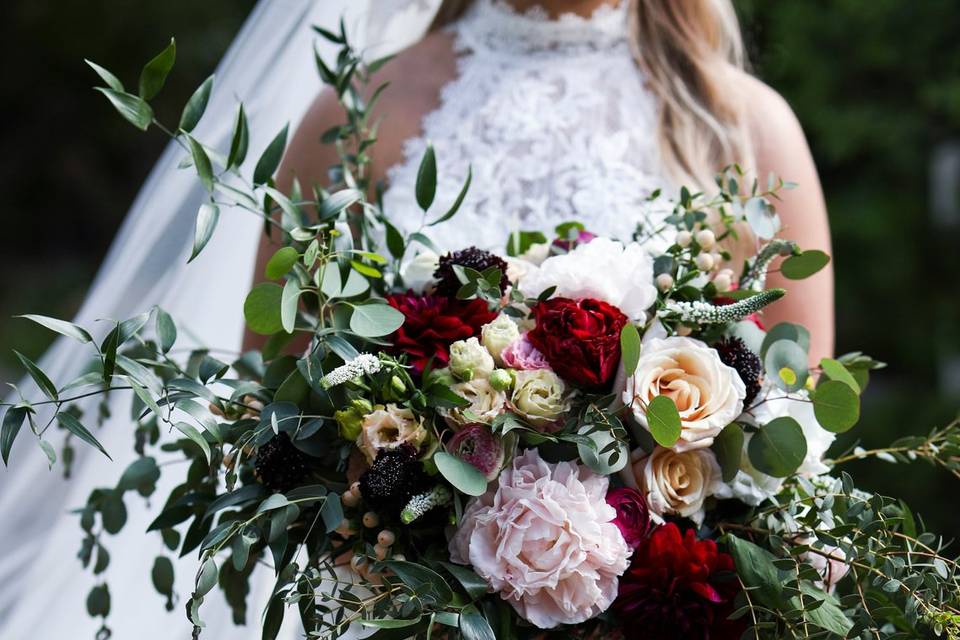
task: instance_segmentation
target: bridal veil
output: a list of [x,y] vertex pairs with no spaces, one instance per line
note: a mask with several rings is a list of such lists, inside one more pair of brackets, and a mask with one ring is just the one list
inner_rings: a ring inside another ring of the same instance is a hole
[[[240,210],[222,210],[218,231],[199,258],[187,265],[196,213],[206,195],[192,171],[177,168],[184,153],[174,143],[167,147],[136,198],[103,263],[75,322],[107,333],[109,325],[96,319],[126,319],[159,304],[176,318],[183,344],[236,353],[242,341],[242,304],[250,284],[261,225],[257,218]],[[90,447],[77,447],[70,481],[65,481],[59,469],[48,470],[46,458],[30,438],[21,438],[14,447],[9,468],[0,472],[0,614],[0,640],[94,637],[100,623],[87,615],[83,604],[96,579],[75,558],[81,537],[78,519],[70,510],[83,505],[92,488],[114,486],[122,470],[133,459],[129,396],[121,391],[111,399],[111,416],[96,434],[115,460],[112,464]],[[331,52],[313,36],[311,24],[335,28],[342,15],[356,42],[378,57],[398,50],[417,40],[429,26],[440,0],[260,0],[219,65],[209,106],[194,135],[211,147],[224,150],[229,144],[237,101],[243,101],[250,122],[252,154],[259,152],[286,122],[294,128],[321,87],[311,58],[315,44],[325,56]],[[191,554],[176,565],[176,589],[182,599],[171,613],[163,610],[163,598],[151,587],[150,570],[155,555],[165,552],[158,535],[144,533],[150,518],[142,498],[127,496],[128,523],[118,537],[104,541],[113,558],[105,574],[113,601],[109,623],[117,639],[189,638],[191,630],[181,606],[192,587],[196,560]],[[205,639],[259,637],[256,621],[273,579],[264,570],[249,601],[248,630],[234,628],[228,608],[212,599],[204,609]],[[83,346],[61,337],[39,363],[60,385],[74,378],[85,364]],[[170,489],[162,478],[153,501]],[[27,382],[21,387],[28,397],[37,397]],[[285,636],[298,637],[293,625]]]

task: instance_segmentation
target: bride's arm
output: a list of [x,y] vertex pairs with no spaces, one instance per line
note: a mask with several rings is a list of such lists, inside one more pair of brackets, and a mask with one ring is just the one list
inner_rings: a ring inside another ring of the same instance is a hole
[[[278,189],[289,194],[295,175],[306,193],[317,183],[324,185],[328,183],[327,176],[328,168],[339,162],[335,146],[319,143],[322,133],[342,120],[342,110],[333,92],[324,90],[315,99],[292,138],[277,174]],[[259,245],[253,281],[260,282],[265,280],[264,271],[267,261],[280,246],[279,235],[275,232],[272,239],[262,233]],[[268,337],[255,334],[246,330],[243,345],[244,350],[262,348]],[[302,345],[295,345],[300,352],[308,343],[305,337]]]
[[[829,225],[824,199],[819,179],[805,136],[797,119],[786,101],[772,89],[754,78],[746,80],[748,101],[751,106],[750,119],[752,139],[761,182],[771,170],[785,180],[798,183],[798,188],[781,192],[782,202],[776,203],[783,227],[782,236],[797,242],[802,249],[820,249],[832,255]],[[810,355],[811,363],[818,363],[822,357],[832,357],[834,348],[834,278],[832,263],[812,277],[801,281],[788,280],[778,273],[770,273],[768,286],[786,288],[788,295],[765,311],[764,320],[769,326],[785,321],[798,323],[808,328],[811,334]]]

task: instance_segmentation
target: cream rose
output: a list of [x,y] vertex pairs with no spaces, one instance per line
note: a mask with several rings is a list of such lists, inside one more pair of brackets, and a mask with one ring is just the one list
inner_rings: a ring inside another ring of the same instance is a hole
[[470,402],[470,405],[462,408],[441,408],[437,410],[446,421],[450,427],[456,430],[467,424],[479,421],[488,424],[502,412],[506,403],[506,396],[504,392],[495,390],[486,378],[482,378],[469,381],[457,383],[450,387],[453,391]]
[[480,343],[475,336],[465,340],[459,340],[451,344],[449,348],[449,368],[452,374],[461,380],[468,381],[481,378],[487,378],[493,371],[495,367],[494,359],[485,347]]
[[492,356],[497,365],[505,366],[501,355],[504,349],[520,337],[520,331],[516,323],[508,316],[501,314],[493,321],[483,326],[481,330],[481,340],[483,345]]
[[642,492],[646,497],[651,516],[661,523],[665,515],[675,515],[689,518],[699,525],[704,517],[704,501],[716,491],[721,481],[721,471],[714,455],[709,449],[697,449],[680,452],[658,446],[649,456],[639,449],[632,454],[632,464],[623,473],[625,481]]
[[736,370],[722,363],[716,351],[698,340],[682,337],[669,337],[661,339],[654,338],[644,343],[636,370],[626,381],[621,400],[630,407],[637,422],[648,429],[644,407],[656,396],[664,395],[673,399],[681,418],[681,436],[674,448],[678,451],[709,447],[718,433],[742,413],[745,387]]
[[368,462],[372,462],[380,449],[394,449],[404,444],[410,444],[418,449],[428,437],[428,433],[422,424],[422,419],[418,419],[411,410],[399,407],[393,403],[385,406],[379,405],[370,413],[364,417],[357,443],[358,448],[363,452]]
[[510,407],[538,429],[550,429],[570,410],[569,398],[566,393],[566,384],[554,372],[544,369],[517,371],[514,387],[510,400]]

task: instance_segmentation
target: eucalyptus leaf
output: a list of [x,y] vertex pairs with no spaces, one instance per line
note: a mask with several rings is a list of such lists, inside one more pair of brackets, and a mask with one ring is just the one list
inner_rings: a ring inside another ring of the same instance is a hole
[[50,399],[54,401],[58,399],[58,393],[55,385],[43,371],[30,359],[16,350],[12,350],[14,354],[43,393]]
[[716,437],[711,447],[721,468],[723,481],[728,483],[732,481],[740,469],[741,459],[743,451],[744,439],[743,429],[736,423],[730,423]]
[[281,323],[284,331],[292,334],[295,328],[296,320],[299,304],[299,299],[302,293],[299,283],[294,277],[286,281],[281,293]]
[[442,476],[462,493],[472,496],[479,496],[486,492],[488,482],[485,476],[475,467],[469,463],[445,451],[438,451],[434,456],[434,462]]
[[203,115],[207,106],[212,89],[215,76],[211,75],[195,90],[184,107],[179,123],[179,128],[184,131],[189,133],[196,127]]
[[163,353],[168,353],[173,346],[177,338],[177,329],[174,321],[170,315],[166,311],[159,307],[155,307],[156,319],[156,330],[160,346]]
[[176,43],[172,37],[167,47],[145,65],[141,72],[139,80],[139,95],[145,100],[150,100],[158,94],[163,87],[167,77],[174,64],[176,56]]
[[268,279],[275,280],[280,278],[287,274],[299,258],[299,253],[294,247],[286,246],[276,251],[269,260],[265,268],[265,274]]
[[211,454],[210,444],[202,434],[194,427],[188,423],[184,422],[177,422],[173,426],[190,440],[199,446],[203,453],[208,463],[210,462]]
[[472,167],[468,167],[468,173],[460,192],[452,205],[443,215],[428,224],[427,226],[434,226],[450,219],[457,213],[463,202],[467,194],[472,181]]
[[141,98],[127,93],[108,88],[98,87],[94,89],[105,95],[120,115],[136,127],[145,131],[153,121],[153,111],[149,104]]
[[186,135],[187,140],[194,166],[203,185],[208,191],[212,191],[214,185],[213,168],[209,157],[206,151],[200,143],[190,135]]
[[108,87],[117,92],[123,93],[125,90],[122,83],[112,72],[88,59],[85,59],[84,62],[93,69],[102,80],[107,83]]
[[622,329],[620,335],[621,361],[624,372],[627,377],[632,376],[635,371],[639,361],[641,346],[641,338],[638,330],[635,324],[628,322]]
[[26,418],[28,411],[27,407],[17,406],[9,408],[4,416],[0,430],[0,451],[4,464],[8,465],[9,455],[14,442]]
[[416,199],[418,204],[423,211],[427,211],[432,204],[435,198],[437,186],[437,168],[435,152],[432,145],[428,144],[420,163],[417,175],[415,189]]
[[227,169],[238,167],[243,164],[247,154],[249,143],[249,127],[243,105],[239,104],[231,144],[228,154],[226,164]]
[[459,620],[459,629],[464,640],[498,640],[486,618],[475,605],[471,604],[461,610]]
[[836,380],[831,380],[822,383],[816,389],[812,396],[814,413],[818,422],[824,429],[836,433],[842,433],[853,427],[859,419],[860,411],[860,400],[858,395],[848,383]]
[[808,250],[796,255],[791,256],[784,260],[780,267],[780,271],[783,276],[792,280],[799,280],[807,278],[813,275],[824,268],[830,261],[830,257],[825,252],[817,250]]
[[261,283],[254,287],[247,296],[244,305],[244,316],[248,328],[255,333],[262,335],[271,335],[284,329],[281,317],[281,305],[283,288],[274,283]]
[[188,262],[192,262],[203,250],[209,242],[217,226],[219,218],[219,207],[213,203],[205,202],[200,207],[198,211],[196,221],[193,247]]
[[800,425],[792,417],[781,417],[773,420],[759,428],[752,436],[748,445],[748,453],[751,464],[759,471],[773,477],[781,478],[791,476],[804,461],[807,451],[807,443]]
[[405,318],[402,312],[385,303],[377,302],[371,302],[362,304],[354,305],[352,314],[350,318],[350,329],[359,336],[370,338],[389,335],[398,329],[403,323]]
[[798,343],[784,339],[775,342],[768,347],[764,359],[764,367],[767,378],[783,390],[790,392],[803,388],[809,375],[807,359],[807,353]]
[[681,419],[675,403],[667,396],[661,395],[653,398],[648,404],[646,410],[646,418],[649,431],[659,445],[668,448],[674,446],[681,436]]
[[99,450],[107,457],[112,460],[112,459],[101,444],[83,425],[75,416],[69,413],[62,411],[56,414],[56,418],[63,427],[85,442],[95,447]]
[[823,358],[820,362],[821,369],[826,376],[832,380],[842,382],[848,385],[857,394],[861,393],[861,389],[859,384],[854,376],[843,364],[836,360],[829,358]]
[[255,184],[264,184],[273,176],[279,165],[285,149],[287,140],[289,125],[285,125],[281,131],[275,136],[265,149],[258,161],[254,171],[253,180]]
[[86,330],[72,323],[65,321],[41,315],[31,314],[16,316],[15,317],[27,319],[32,321],[60,334],[74,339],[82,343],[87,343],[92,342],[93,338]]

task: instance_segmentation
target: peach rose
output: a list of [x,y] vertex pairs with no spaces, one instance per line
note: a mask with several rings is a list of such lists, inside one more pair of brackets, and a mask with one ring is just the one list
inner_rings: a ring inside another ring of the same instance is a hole
[[699,340],[676,337],[656,338],[644,342],[636,372],[627,379],[621,400],[630,407],[637,422],[648,429],[644,407],[656,396],[664,395],[673,399],[681,418],[681,436],[674,448],[678,451],[709,447],[718,433],[741,414],[746,393],[744,384],[735,370],[722,362],[716,351]]
[[651,516],[654,520],[662,522],[665,515],[675,515],[689,518],[698,524],[702,523],[704,512],[704,501],[716,491],[721,483],[721,471],[714,455],[709,449],[696,449],[680,452],[658,446],[650,456],[640,449],[633,452],[631,465],[621,474],[628,485],[635,487],[645,495]]

